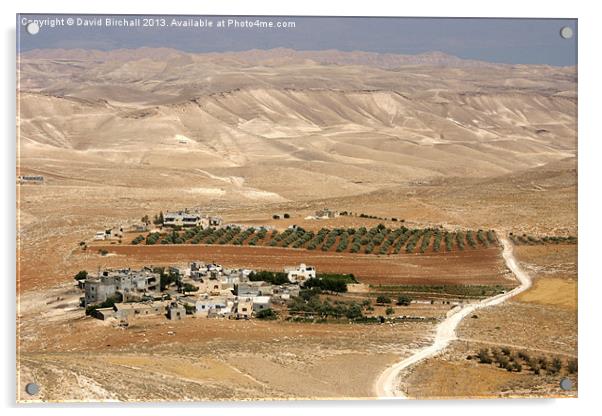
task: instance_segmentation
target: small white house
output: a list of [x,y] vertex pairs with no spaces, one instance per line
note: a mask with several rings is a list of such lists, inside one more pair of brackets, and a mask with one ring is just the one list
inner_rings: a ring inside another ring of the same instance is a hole
[[288,268],[284,270],[287,274],[288,280],[292,283],[296,283],[301,285],[307,280],[316,277],[316,270],[314,266],[308,266],[302,262],[298,267]]
[[229,311],[227,302],[225,298],[219,297],[208,297],[206,298],[197,300],[196,305],[196,314],[202,316],[215,315],[219,315]]
[[256,313],[262,310],[268,309],[271,307],[270,296],[255,296],[257,297],[253,297],[253,312]]
[[100,232],[96,232],[94,239],[95,240],[104,240],[106,239],[106,235],[104,231],[98,231]]

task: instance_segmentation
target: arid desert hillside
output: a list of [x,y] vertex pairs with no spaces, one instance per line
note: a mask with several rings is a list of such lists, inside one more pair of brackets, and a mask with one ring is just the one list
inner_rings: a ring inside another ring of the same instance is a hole
[[[482,178],[505,175],[576,156],[576,69],[539,66],[515,66],[466,61],[439,53],[411,56],[348,52],[299,52],[283,49],[216,54],[189,54],[173,50],[146,48],[132,51],[39,50],[23,53],[20,59],[19,111],[21,169],[38,169],[49,175],[78,176],[69,170],[82,163],[93,168],[99,174],[142,168],[163,169],[161,175],[144,175],[145,186],[170,187],[175,183],[165,177],[170,171],[201,192],[218,185],[226,194],[243,190],[249,195],[260,196],[262,201],[277,202],[364,194],[417,181],[454,177]],[[118,185],[124,177],[116,174],[102,181]],[[88,173],[78,178],[92,181]]]

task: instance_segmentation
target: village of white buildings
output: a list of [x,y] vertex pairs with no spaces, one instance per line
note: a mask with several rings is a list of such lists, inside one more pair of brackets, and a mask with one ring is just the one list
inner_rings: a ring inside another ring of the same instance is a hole
[[[300,290],[309,279],[318,279],[315,267],[304,264],[288,267],[279,273],[275,273],[241,268],[237,269],[228,269],[219,264],[195,261],[190,263],[156,268],[149,266],[139,270],[123,269],[105,269],[92,272],[82,271],[75,277],[84,295],[81,299],[81,306],[86,308],[86,313],[101,320],[114,319],[124,326],[133,318],[157,315],[163,315],[172,320],[179,320],[189,316],[215,318],[249,319],[255,317],[271,318],[275,314],[272,308],[276,305],[283,305],[293,297],[299,296]],[[245,227],[239,224],[225,224],[220,216],[207,215],[195,210],[183,210],[157,214],[154,219],[144,218],[142,222],[124,226],[113,227],[96,233],[93,240],[120,240],[126,232],[159,232],[168,229]],[[327,209],[316,212],[316,218],[333,218],[334,212]],[[270,276],[271,282],[260,280],[261,276]],[[263,229],[270,230],[271,226],[262,226]]]
[[195,261],[186,265],[163,268],[155,268],[147,267],[140,270],[122,269],[99,270],[96,274],[88,275],[80,272],[78,284],[84,293],[81,302],[88,314],[102,320],[114,318],[121,324],[126,325],[130,319],[147,316],[163,315],[172,320],[179,320],[191,315],[198,317],[247,319],[257,316],[270,318],[274,304],[283,304],[294,296],[298,296],[300,289],[308,279],[316,279],[316,271],[314,267],[303,264],[285,269],[281,276],[286,276],[286,283],[276,284],[254,279],[261,274],[249,269],[228,269],[218,264]]
[[[75,276],[78,286],[83,292],[81,303],[87,314],[102,320],[111,320],[126,328],[132,319],[161,315],[173,321],[193,317],[243,319],[274,319],[278,318],[304,320],[344,319],[357,322],[384,322],[385,318],[373,306],[380,306],[388,320],[428,320],[432,318],[412,315],[394,316],[395,311],[387,297],[376,297],[376,303],[368,296],[340,296],[353,286],[354,291],[365,289],[352,274],[318,273],[315,267],[304,263],[289,266],[280,271],[254,270],[247,268],[228,268],[206,259],[183,264],[171,264],[166,267],[154,267],[150,265],[138,270],[126,269],[100,269],[93,271],[82,270]],[[98,243],[100,256],[110,255],[105,244],[120,244],[123,238],[138,234],[128,245],[183,244],[188,241],[195,245],[201,241],[191,237],[182,238],[184,234],[198,235],[206,231],[231,235],[229,240],[216,240],[209,244],[227,244],[242,245],[244,239],[251,238],[247,243],[270,230],[274,233],[279,232],[271,225],[251,226],[242,224],[226,223],[218,216],[205,214],[197,210],[162,211],[151,219],[146,215],[139,221],[98,231],[92,239],[91,247]],[[347,215],[369,218],[375,217],[344,211],[339,212],[325,208],[304,219],[320,221]],[[403,306],[415,301],[400,295],[396,306]],[[287,212],[271,216],[273,220],[291,219]],[[295,225],[288,225],[288,232],[304,231]],[[87,250],[87,242],[81,242],[82,249]],[[232,240],[234,234],[242,237]],[[257,231],[255,238],[249,236]],[[146,237],[138,233],[147,233]]]

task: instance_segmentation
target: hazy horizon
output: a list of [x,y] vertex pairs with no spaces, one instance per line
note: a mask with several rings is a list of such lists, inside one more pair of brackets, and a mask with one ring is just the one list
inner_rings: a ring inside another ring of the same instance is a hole
[[[144,15],[150,18],[166,18],[168,25],[171,20],[205,19],[215,22],[222,19],[234,19],[251,21],[294,22],[293,28],[262,28],[152,27],[105,27],[105,18],[126,19],[144,18],[142,15],[61,15],[19,14],[17,18],[17,52],[24,52],[36,49],[78,49],[108,51],[120,49],[169,48],[188,53],[215,53],[248,51],[253,49],[266,50],[281,48],[303,51],[337,50],[344,52],[369,52],[385,54],[414,55],[432,52],[439,52],[465,59],[508,64],[537,64],[557,66],[572,66],[577,64],[577,19],[538,19],[355,17],[239,16],[214,16]],[[86,19],[99,18],[103,21],[103,27],[57,26],[43,26],[36,36],[28,35],[24,22],[30,20],[70,18]],[[563,39],[558,33],[563,26],[570,26],[575,34],[572,39]]]

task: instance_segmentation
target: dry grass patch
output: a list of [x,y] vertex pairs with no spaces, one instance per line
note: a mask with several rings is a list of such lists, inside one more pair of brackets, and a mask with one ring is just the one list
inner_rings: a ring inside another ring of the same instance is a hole
[[543,278],[536,281],[532,288],[516,297],[516,301],[546,305],[551,305],[575,311],[577,310],[577,281],[557,278]]

